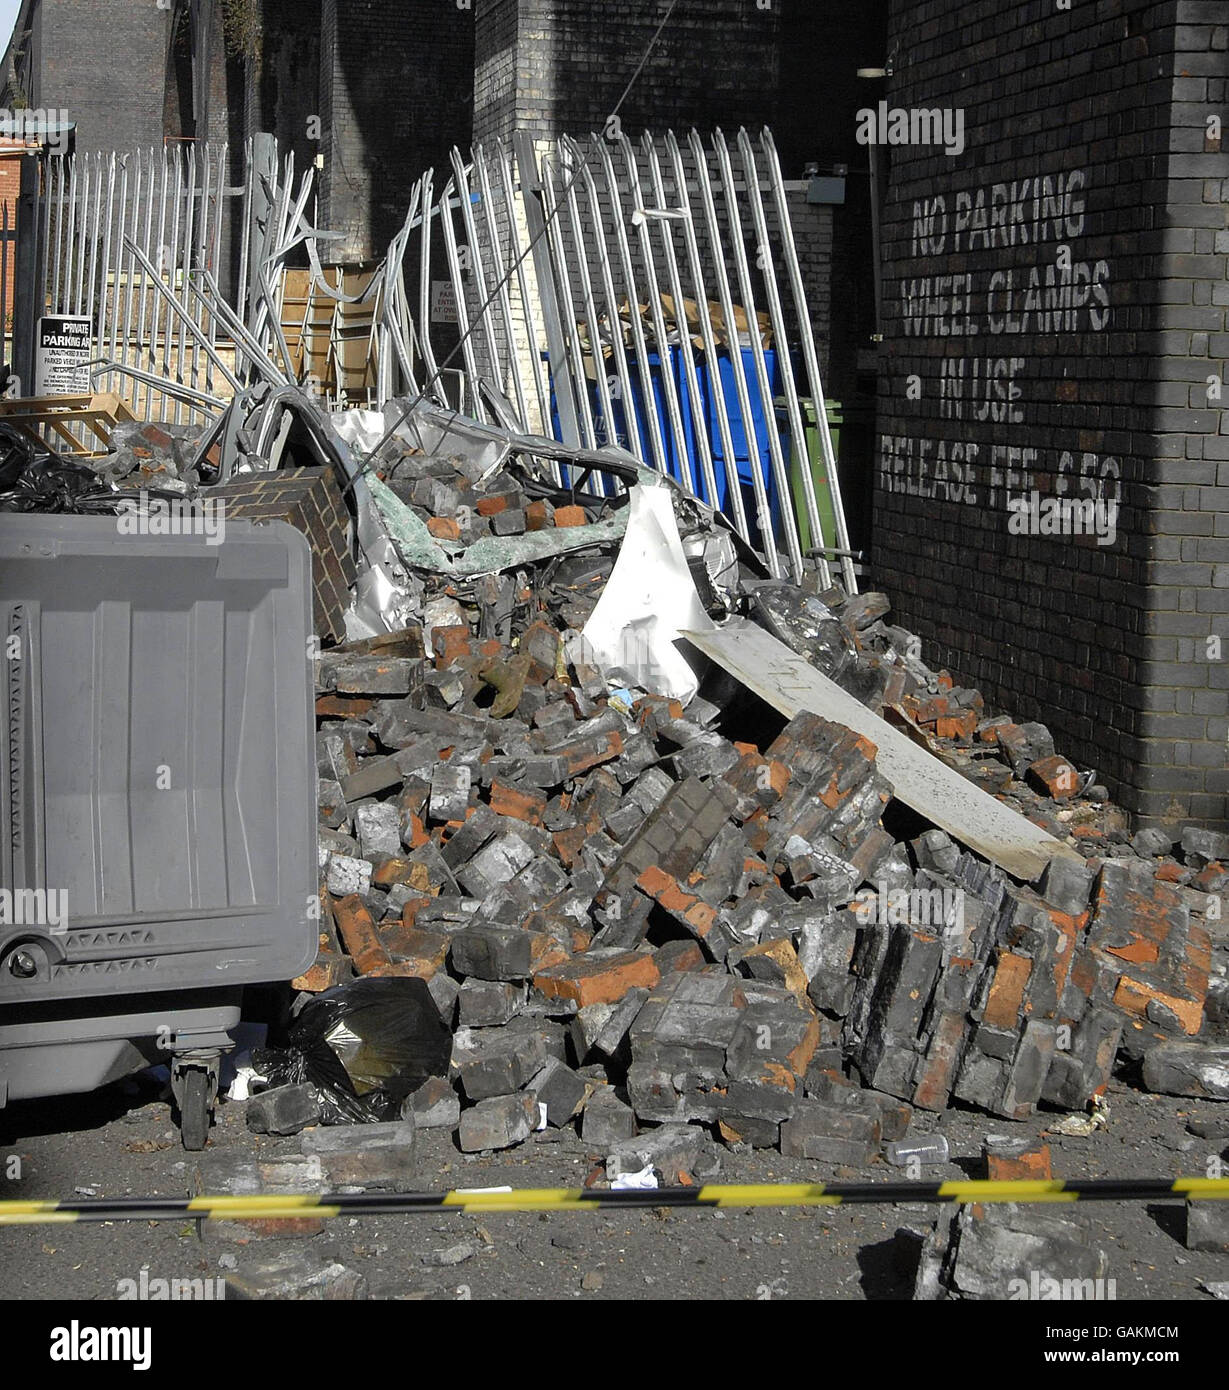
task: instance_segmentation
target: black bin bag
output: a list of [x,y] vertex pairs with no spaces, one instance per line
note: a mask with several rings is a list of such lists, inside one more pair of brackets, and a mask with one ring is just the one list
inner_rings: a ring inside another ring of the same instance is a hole
[[376,1122],[398,1119],[403,1100],[431,1077],[447,1075],[453,1038],[423,980],[416,978],[376,977],[357,979],[309,999],[290,1026],[286,1049],[265,1049],[253,1055],[254,1065],[271,1086],[308,1083],[316,1090],[325,1124]]

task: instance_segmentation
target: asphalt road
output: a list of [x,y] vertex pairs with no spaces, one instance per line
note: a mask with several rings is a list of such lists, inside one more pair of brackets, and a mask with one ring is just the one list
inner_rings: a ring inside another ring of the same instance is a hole
[[[116,1299],[121,1279],[151,1278],[226,1278],[256,1262],[304,1247],[323,1262],[335,1260],[364,1276],[370,1296],[405,1300],[614,1299],[900,1299],[910,1297],[921,1239],[935,1218],[934,1206],[504,1214],[337,1218],[316,1236],[233,1243],[215,1226],[181,1221],[11,1227],[0,1231],[0,1298],[104,1300]],[[77,1195],[184,1195],[190,1191],[192,1160],[181,1148],[170,1109],[155,1083],[144,1077],[86,1096],[16,1104],[0,1114],[0,1169],[5,1197],[68,1198]],[[1229,1141],[1198,1139],[1186,1129],[1192,1116],[1229,1116],[1229,1106],[1152,1096],[1116,1082],[1110,1090],[1110,1127],[1087,1138],[1050,1136],[1054,1171],[1058,1177],[1170,1177],[1205,1173],[1208,1156],[1229,1153]],[[1086,1223],[1090,1239],[1106,1251],[1118,1299],[1212,1300],[1200,1283],[1229,1281],[1229,1256],[1185,1250],[1183,1205],[1085,1203],[1061,1211]],[[476,1157],[461,1154],[448,1132],[419,1134],[417,1187],[579,1186],[599,1161],[573,1132],[548,1132],[511,1151]],[[1058,1117],[1044,1112],[1017,1126],[965,1109],[918,1120],[947,1135],[953,1160],[923,1171],[927,1179],[982,1176],[981,1141],[988,1132],[1038,1135]],[[725,1153],[720,1182],[769,1182],[902,1177],[881,1163],[863,1172],[782,1157],[773,1151]],[[245,1128],[242,1104],[221,1104],[209,1149],[264,1156],[298,1154],[299,1139],[255,1136]]]

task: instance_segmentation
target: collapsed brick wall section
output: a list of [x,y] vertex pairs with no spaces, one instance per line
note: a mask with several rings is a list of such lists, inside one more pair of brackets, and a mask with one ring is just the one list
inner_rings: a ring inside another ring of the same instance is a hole
[[350,603],[350,591],[357,577],[349,545],[349,518],[331,468],[284,468],[268,474],[249,475],[216,489],[213,495],[221,500],[227,518],[258,522],[285,521],[307,536],[312,554],[314,631],[324,641],[345,640],[344,614]]
[[[895,73],[886,85],[887,116],[932,108],[945,117],[947,143],[892,144],[883,236],[887,368],[881,380],[874,511],[874,571],[900,615],[954,671],[1024,717],[1044,717],[1072,755],[1097,768],[1129,810],[1144,818],[1225,823],[1227,665],[1213,655],[1229,580],[1224,463],[1229,414],[1207,400],[1208,377],[1224,375],[1228,164],[1208,117],[1225,112],[1227,58],[1223,6],[1203,0],[1127,0],[1112,6],[1003,5],[996,0],[893,0],[889,16]],[[1100,503],[1102,536],[1046,533],[1041,511],[1057,497]]]
[[472,124],[474,56],[474,11],[443,0],[321,0],[321,110],[325,163],[320,182],[322,224],[344,235],[333,253],[347,264],[379,257],[404,219],[409,187],[428,168],[446,169],[453,144],[468,145]]

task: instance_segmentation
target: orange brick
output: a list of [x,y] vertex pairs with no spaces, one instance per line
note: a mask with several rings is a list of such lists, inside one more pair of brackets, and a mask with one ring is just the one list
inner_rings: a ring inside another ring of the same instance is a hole
[[492,779],[489,805],[496,813],[540,826],[547,802],[545,797],[531,791],[524,791],[498,779]]
[[747,847],[754,853],[762,853],[766,848],[771,831],[767,810],[761,809],[753,813],[744,824],[744,831]]
[[579,825],[569,829],[553,833],[552,838],[561,861],[566,868],[570,868],[579,855],[587,840],[588,836],[584,826]]
[[321,993],[346,981],[351,975],[349,963],[335,952],[321,950],[314,964],[303,974],[291,981],[291,988],[306,993]]
[[1155,942],[1141,939],[1135,939],[1122,946],[1103,946],[1106,952],[1132,964],[1154,964],[1159,958],[1159,948]]
[[333,901],[332,907],[335,924],[345,947],[360,974],[370,974],[392,964],[390,957],[376,930],[370,911],[360,896],[355,894]]
[[447,627],[437,627],[432,634],[432,646],[436,659],[436,669],[443,670],[457,661],[472,654],[469,629],[461,624]]
[[808,1023],[803,1039],[787,1055],[786,1060],[797,1078],[803,1077],[821,1042],[821,1032],[818,1018],[812,1017]]
[[428,895],[407,900],[402,911],[402,924],[408,927],[413,927],[418,913],[422,908],[430,904],[432,900]]
[[433,961],[424,957],[405,956],[397,959],[392,966],[377,973],[402,977],[419,978],[429,981],[441,968]]
[[1081,913],[1077,918],[1047,906],[1046,913],[1064,938],[1063,950],[1056,952],[1051,974],[1056,987],[1056,998],[1061,996],[1076,955],[1076,948],[1080,932],[1088,920],[1088,912]]
[[410,884],[411,874],[415,866],[410,860],[400,857],[392,857],[380,861],[373,870],[372,883],[378,888],[386,890],[397,884]]
[[[572,959],[568,949],[553,936],[545,932],[530,931],[530,956],[531,966],[534,972],[552,969],[563,965]],[[588,946],[588,938],[584,944]]]
[[1065,758],[1056,754],[1032,763],[1026,771],[1026,781],[1055,800],[1066,800],[1074,797],[1079,785],[1079,775],[1073,765]]
[[368,972],[371,977],[382,978],[415,978],[430,979],[436,972],[435,967],[429,962],[422,959],[407,959],[389,963]]
[[652,956],[646,953],[624,952],[595,961],[583,956],[538,971],[533,977],[533,985],[547,997],[573,999],[581,1008],[595,1003],[613,1003],[619,1001],[634,987],[652,989],[660,982],[660,975]]
[[987,1025],[1010,1030],[1015,1028],[1032,968],[1032,960],[1010,952],[1000,952],[997,967],[984,1012],[984,1021]]
[[531,501],[525,508],[526,524],[527,530],[532,532],[544,529],[548,523],[547,507],[544,501],[540,500]]
[[402,920],[380,925],[379,932],[382,941],[391,956],[422,960],[438,970],[445,965],[450,942],[448,937],[437,933],[421,930],[405,923],[403,915]]
[[508,505],[508,497],[504,495],[496,495],[479,498],[476,510],[481,517],[490,517],[498,514],[506,510]]
[[669,971],[686,972],[703,968],[708,962],[698,943],[687,939],[680,939],[670,943]]
[[1152,998],[1169,1008],[1178,1018],[1185,1033],[1192,1036],[1199,1032],[1203,1016],[1203,998],[1189,1001],[1163,992],[1147,984],[1123,975],[1120,979],[1113,998],[1114,1005],[1142,1019],[1146,1017],[1147,1004]]
[[919,1108],[939,1113],[946,1108],[960,1058],[965,1029],[964,1014],[944,1013],[939,1020],[926,1055],[921,1063],[912,1103]]
[[696,896],[685,892],[674,878],[657,866],[650,866],[637,878],[637,886],[654,899],[666,910],[686,924],[703,940],[711,930],[716,918],[716,908],[699,900]]
[[612,730],[594,747],[583,745],[574,749],[564,750],[562,754],[569,777],[576,777],[623,752],[623,740],[620,733]]
[[555,508],[554,523],[557,528],[571,528],[587,524],[587,517],[582,507],[577,505],[567,505]]
[[971,741],[976,730],[978,720],[975,710],[966,710],[956,715],[938,718],[935,725],[935,731],[938,737],[952,740]]
[[432,536],[438,539],[453,541],[459,541],[461,537],[460,525],[454,518],[440,517],[432,517],[427,519],[427,528]]
[[361,717],[369,712],[374,703],[373,699],[362,697],[351,697],[332,695],[325,695],[317,698],[315,704],[315,712],[318,717],[339,718]]
[[1014,1157],[992,1153],[987,1155],[987,1175],[990,1180],[1052,1180],[1051,1152],[1048,1144],[1041,1143],[1037,1147]]

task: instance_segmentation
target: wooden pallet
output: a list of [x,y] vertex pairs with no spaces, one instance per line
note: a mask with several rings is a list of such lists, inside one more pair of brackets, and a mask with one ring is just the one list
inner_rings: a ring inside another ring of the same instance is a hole
[[21,431],[33,441],[54,451],[85,457],[98,457],[108,452],[112,432],[118,424],[133,421],[137,418],[116,392],[6,399],[0,398],[0,417]]

